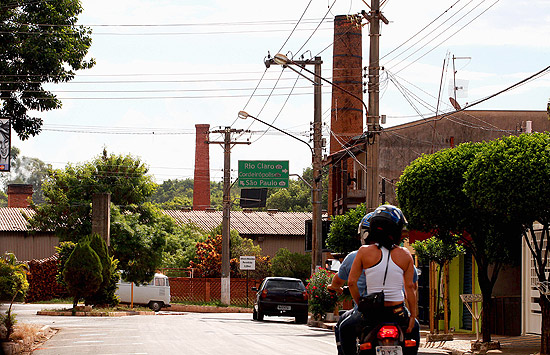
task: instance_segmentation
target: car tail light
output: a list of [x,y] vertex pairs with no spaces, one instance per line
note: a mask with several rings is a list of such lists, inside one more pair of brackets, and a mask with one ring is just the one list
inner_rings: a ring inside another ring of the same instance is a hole
[[308,293],[305,291],[302,292],[303,299],[307,301],[308,299]]
[[380,339],[389,338],[397,338],[399,337],[399,333],[397,327],[392,325],[393,326],[383,326],[379,329],[377,337]]
[[261,294],[261,298],[266,298],[268,293],[267,289],[264,289]]
[[405,340],[405,347],[415,347],[417,343],[416,340]]
[[368,350],[372,349],[372,344],[369,342],[364,343],[360,344],[360,350]]

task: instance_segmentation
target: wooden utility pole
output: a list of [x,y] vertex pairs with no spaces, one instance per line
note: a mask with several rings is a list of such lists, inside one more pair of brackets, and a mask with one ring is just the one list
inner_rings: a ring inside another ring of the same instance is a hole
[[110,247],[110,211],[111,193],[98,193],[92,195],[92,234],[99,234],[105,241],[107,246]]
[[231,185],[230,176],[230,156],[232,144],[250,144],[250,142],[239,142],[231,141],[231,133],[240,133],[244,130],[231,129],[231,127],[226,127],[221,130],[212,131],[212,133],[220,133],[224,134],[224,142],[208,141],[207,143],[211,144],[213,143],[222,145],[224,150],[224,168],[223,191],[223,207],[222,230],[222,254],[221,277],[221,304],[230,305],[230,216],[231,200],[230,189]]
[[380,116],[379,111],[379,75],[380,77],[379,52],[380,20],[386,24],[390,23],[383,15],[380,10],[380,0],[371,0],[371,9],[367,14],[364,10],[362,14],[369,22],[370,28],[369,34],[370,38],[369,60],[368,73],[368,103],[367,124],[368,140],[366,158],[367,177],[366,196],[366,203],[367,211],[371,211],[379,206],[379,139],[380,129],[379,120]]

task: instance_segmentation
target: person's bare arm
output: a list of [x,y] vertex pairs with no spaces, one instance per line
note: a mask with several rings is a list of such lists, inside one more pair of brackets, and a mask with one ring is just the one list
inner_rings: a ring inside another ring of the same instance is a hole
[[363,270],[363,259],[366,252],[367,247],[361,247],[358,251],[351,268],[348,279],[348,283],[350,292],[356,304],[359,304],[360,298],[360,293],[357,284],[357,282]]
[[405,292],[407,300],[411,314],[408,328],[407,328],[406,332],[409,333],[411,332],[415,324],[415,320],[417,316],[417,312],[416,303],[417,302],[416,295],[415,283],[413,282],[414,270],[414,266],[412,257],[408,251],[406,251],[406,258],[409,259],[408,263],[403,275],[404,279]]
[[345,284],[346,281],[342,279],[337,275],[339,274],[335,274],[333,277],[331,284],[329,284],[327,288],[330,290],[332,290],[339,294],[340,294],[343,292],[343,288],[342,288]]

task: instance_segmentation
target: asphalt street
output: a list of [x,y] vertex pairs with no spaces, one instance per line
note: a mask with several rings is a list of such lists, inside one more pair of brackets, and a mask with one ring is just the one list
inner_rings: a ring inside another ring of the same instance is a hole
[[[266,317],[264,322],[252,321],[252,314],[224,313],[186,313],[160,312],[155,315],[143,316],[99,317],[39,316],[35,314],[40,309],[63,308],[68,305],[30,305],[18,304],[13,307],[19,322],[46,325],[60,330],[52,338],[41,345],[34,353],[38,355],[69,354],[100,354],[104,355],[141,354],[233,354],[237,355],[326,354],[336,354],[333,331],[294,323],[294,318],[276,317]],[[432,349],[421,350],[420,354],[434,354]],[[445,352],[434,352],[441,354]]]

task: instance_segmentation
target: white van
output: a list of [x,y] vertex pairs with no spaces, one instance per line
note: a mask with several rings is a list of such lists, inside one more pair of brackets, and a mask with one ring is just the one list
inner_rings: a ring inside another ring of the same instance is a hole
[[[170,307],[170,289],[168,277],[162,274],[156,273],[152,281],[148,284],[139,286],[134,285],[133,290],[133,303],[136,304],[146,305],[154,311],[157,312],[163,307]],[[116,293],[122,303],[131,303],[132,284],[129,282],[125,282],[119,279],[118,286]]]

